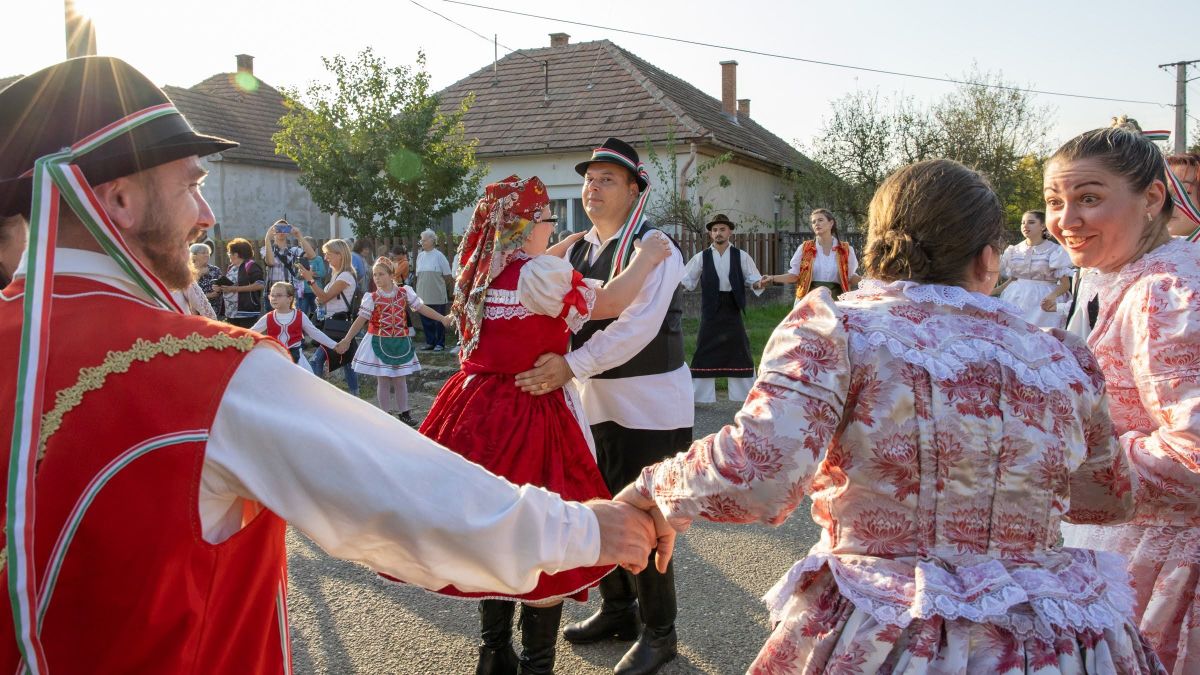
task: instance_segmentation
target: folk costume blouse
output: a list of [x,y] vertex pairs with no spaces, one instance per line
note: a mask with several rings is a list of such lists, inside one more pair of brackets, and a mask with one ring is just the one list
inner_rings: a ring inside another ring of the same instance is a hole
[[1005,303],[955,287],[898,282],[870,285],[834,303],[824,288],[804,297],[769,339],[756,384],[734,424],[693,444],[689,451],[645,470],[637,486],[671,517],[779,524],[808,496],[823,536],[806,557],[795,564],[765,597],[777,626],[750,670],[756,673],[828,672],[877,673],[1155,672],[1157,664],[1132,623],[1129,586],[1117,555],[1058,547],[1060,519],[1094,523],[1120,522],[1133,512],[1130,476],[1107,414],[1103,377],[1081,340],[1061,332],[1051,335],[1009,313]]
[[1123,525],[1066,529],[1066,539],[1074,545],[1118,552],[1129,557],[1142,629],[1170,671],[1179,674],[1200,672],[1200,267],[1194,243],[1173,239],[1117,272],[1095,275],[1099,306],[1098,320],[1088,340],[1107,381],[1112,418],[1123,449],[1137,477],[1136,512],[1132,521]]
[[[1000,267],[1001,275],[1012,280],[1002,292],[1001,299],[1020,309],[1024,318],[1028,321],[1044,328],[1063,328],[1066,318],[1057,311],[1046,312],[1041,307],[1041,302],[1057,285],[1062,277],[1070,277],[1073,273],[1072,263],[1064,248],[1048,239],[1035,246],[1031,246],[1025,241],[1007,247],[1001,256]],[[1058,300],[1064,303],[1069,300],[1069,295],[1064,295]]]

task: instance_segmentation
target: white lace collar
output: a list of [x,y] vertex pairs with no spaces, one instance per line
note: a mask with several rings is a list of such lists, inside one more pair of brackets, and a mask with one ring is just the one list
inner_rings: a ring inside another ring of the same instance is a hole
[[881,294],[899,294],[916,303],[930,303],[942,306],[950,306],[959,309],[970,307],[991,313],[1003,312],[1016,316],[1022,316],[1020,310],[1010,304],[996,298],[976,292],[969,291],[959,286],[936,284],[924,284],[908,280],[885,282],[869,279],[865,279],[860,282],[859,289],[839,296],[841,301],[851,301],[859,299],[870,299]]

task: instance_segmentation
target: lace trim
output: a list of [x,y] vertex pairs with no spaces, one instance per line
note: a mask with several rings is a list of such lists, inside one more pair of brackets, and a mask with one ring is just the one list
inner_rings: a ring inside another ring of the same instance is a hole
[[494,289],[490,288],[486,291],[485,298],[485,302],[498,304],[511,305],[517,305],[521,304],[517,290],[513,290]]
[[1046,555],[1040,566],[976,557],[977,563],[958,566],[934,559],[890,559],[817,553],[797,562],[764,597],[774,623],[806,610],[804,595],[796,592],[807,587],[827,568],[844,598],[882,623],[906,628],[914,619],[927,619],[933,616],[999,625],[1023,639],[1035,636],[1052,641],[1064,629],[1076,631],[1114,629],[1126,623],[1132,612],[1134,596],[1120,555],[1072,549]]
[[888,282],[866,279],[860,282],[859,289],[839,296],[842,301],[871,298],[881,293],[893,293],[898,292],[914,302],[949,306],[961,309],[972,307],[991,313],[1002,312],[1020,317],[1021,311],[1007,302],[980,293],[972,292],[958,286],[934,284],[922,284],[907,280]]
[[513,305],[504,305],[487,303],[484,309],[484,319],[524,319],[534,314],[521,304]]
[[587,314],[580,314],[575,307],[571,307],[565,319],[568,329],[573,333],[577,333],[589,319],[592,312],[597,298],[595,290],[587,285],[582,285],[577,287],[584,298],[587,309]]
[[1115,552],[1137,563],[1145,562],[1164,563],[1170,561],[1182,561],[1188,563],[1200,562],[1200,527],[1125,524],[1110,526],[1063,524],[1062,529],[1065,542],[1073,547]]

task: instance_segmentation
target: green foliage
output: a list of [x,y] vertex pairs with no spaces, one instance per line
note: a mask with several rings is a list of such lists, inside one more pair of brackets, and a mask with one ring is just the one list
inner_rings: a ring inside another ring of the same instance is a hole
[[716,188],[725,189],[733,183],[724,173],[715,177],[716,186],[708,185],[711,171],[732,160],[733,153],[728,152],[718,156],[697,161],[691,176],[680,185],[679,154],[682,150],[672,129],[668,134],[664,144],[664,155],[660,155],[648,138],[644,144],[648,162],[659,176],[670,177],[668,185],[652,185],[652,192],[646,208],[648,219],[658,225],[680,225],[684,229],[697,233],[705,233],[705,225],[713,214],[714,208],[710,201],[703,204],[700,198],[702,189],[706,195]]
[[296,89],[283,91],[287,113],[281,120],[281,129],[274,137],[278,152],[296,161],[301,173],[300,180],[323,210],[353,219],[357,236],[408,236],[433,224],[443,217],[475,202],[485,172],[473,156],[477,142],[465,139],[463,119],[473,98],[466,99],[452,114],[441,114],[437,97],[430,93],[424,54],[418,52],[416,67],[390,67],[368,47],[351,62],[341,55],[322,59],[326,69],[333,75],[334,84],[311,83],[302,97]]
[[[955,159],[985,174],[1008,211],[1012,228],[1017,229],[1021,212],[1041,205],[1041,173],[1048,150],[1049,109],[1035,105],[1028,93],[1017,90],[998,75],[973,70],[962,77],[971,84],[962,85],[931,105],[923,106],[900,94],[891,100],[881,100],[876,92],[854,92],[832,103],[832,115],[824,121],[822,130],[814,140],[809,155],[832,173],[833,177],[806,176],[798,192],[802,195],[823,197],[827,207],[865,223],[869,201],[884,178],[902,165],[933,158]],[[832,178],[839,179],[845,184],[839,187]]]

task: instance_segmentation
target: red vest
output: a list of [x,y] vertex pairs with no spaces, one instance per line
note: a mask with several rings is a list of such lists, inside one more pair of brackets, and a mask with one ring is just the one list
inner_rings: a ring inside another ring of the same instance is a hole
[[266,325],[266,335],[276,340],[285,348],[290,349],[301,345],[303,338],[303,328],[301,315],[298,310],[294,310],[293,321],[285,326],[281,325],[276,319],[276,312],[272,311],[267,314]]
[[[88,278],[58,275],[51,318],[44,426],[49,434],[36,479],[35,559],[39,600],[47,605],[39,630],[51,672],[192,673],[278,673],[290,670],[285,607],[286,576],[285,523],[270,511],[258,510],[241,531],[217,546],[203,542],[198,511],[198,490],[208,434],[226,385],[250,347],[263,337],[196,316],[184,317],[157,309]],[[23,282],[18,279],[0,295],[0,350],[15,356],[19,339]],[[0,436],[11,439],[17,363],[12,357],[0,360]],[[15,672],[19,658],[7,592],[0,613],[0,670]],[[58,392],[72,388],[85,391],[77,404],[56,403]],[[102,366],[103,384],[80,380],[80,370]],[[139,356],[123,366],[111,352],[131,352]],[[159,340],[165,336],[188,338],[183,348]],[[7,461],[0,471],[7,478]]]

